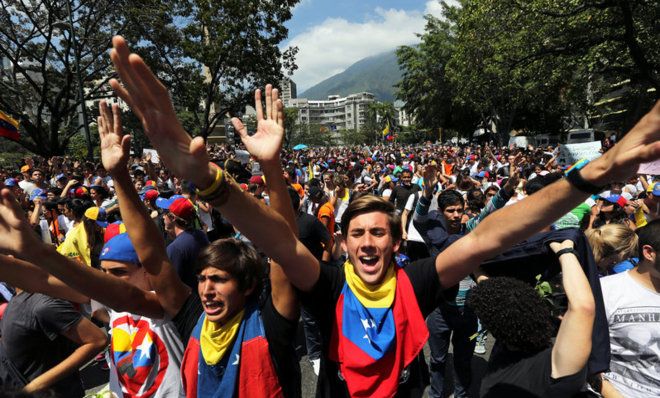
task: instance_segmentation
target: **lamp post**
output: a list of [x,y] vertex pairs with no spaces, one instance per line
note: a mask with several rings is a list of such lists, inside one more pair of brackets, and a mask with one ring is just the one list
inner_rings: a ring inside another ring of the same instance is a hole
[[76,77],[78,85],[78,93],[83,122],[83,127],[85,135],[87,147],[87,159],[93,162],[93,149],[91,139],[91,135],[89,127],[89,121],[85,104],[83,82],[80,67],[80,53],[75,33],[73,17],[71,6],[71,0],[66,0],[67,9],[69,22],[68,25],[70,29],[70,37],[74,52],[74,63],[76,71]]

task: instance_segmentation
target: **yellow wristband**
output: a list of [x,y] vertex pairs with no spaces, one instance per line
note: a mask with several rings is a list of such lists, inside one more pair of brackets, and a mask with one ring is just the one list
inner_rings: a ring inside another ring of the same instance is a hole
[[207,196],[211,194],[218,189],[224,180],[224,176],[221,168],[217,166],[213,166],[216,168],[216,175],[214,180],[210,187],[207,188],[203,190],[198,190],[198,194],[201,196]]

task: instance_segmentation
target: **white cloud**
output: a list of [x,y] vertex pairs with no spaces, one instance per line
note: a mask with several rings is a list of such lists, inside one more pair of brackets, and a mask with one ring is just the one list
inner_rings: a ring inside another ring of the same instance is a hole
[[431,0],[425,4],[425,9],[417,11],[377,8],[363,22],[351,22],[342,18],[328,18],[318,25],[312,27],[290,39],[286,46],[298,46],[299,50],[296,59],[298,69],[293,77],[301,92],[319,82],[346,69],[350,65],[363,58],[393,49],[401,45],[415,44],[419,41],[415,33],[422,33],[425,25],[424,15],[429,13],[438,16],[442,15],[439,1]]

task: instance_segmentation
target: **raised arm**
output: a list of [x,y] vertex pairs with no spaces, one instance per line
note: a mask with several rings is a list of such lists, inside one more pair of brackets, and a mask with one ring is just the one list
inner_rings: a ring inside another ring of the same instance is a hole
[[[285,219],[290,229],[297,235],[297,226],[293,209],[284,179],[281,164],[280,154],[284,133],[284,117],[282,101],[278,97],[278,91],[269,84],[266,86],[265,105],[266,111],[264,115],[260,90],[255,90],[255,107],[257,114],[257,130],[254,136],[249,136],[246,128],[238,118],[233,118],[232,122],[249,152],[260,164],[264,173],[269,191],[271,207]],[[271,261],[270,268],[271,294],[274,307],[283,317],[296,322],[299,316],[299,308],[295,292],[278,261]]]
[[132,183],[127,167],[127,161],[129,156],[130,136],[123,134],[119,106],[113,103],[111,111],[104,100],[99,105],[100,115],[98,119],[99,132],[101,143],[101,155],[104,168],[112,175],[120,209],[121,214],[129,236],[142,265],[148,273],[150,281],[158,296],[158,299],[166,314],[172,317],[178,313],[192,291],[179,278],[167,255],[164,239],[157,226],[150,217]]
[[[521,201],[497,211],[487,218],[472,232],[453,244],[436,258],[436,267],[442,284],[446,287],[452,286],[469,274],[483,261],[505,251],[515,244],[537,232],[568,212],[588,197],[589,193],[579,190],[564,178]],[[640,163],[652,161],[660,158],[660,100],[655,105],[620,142],[607,152],[578,171],[584,180],[595,186],[603,186],[612,181],[623,181],[635,174]]]
[[75,303],[85,303],[89,302],[89,298],[73,289],[57,278],[35,265],[11,256],[4,255],[0,255],[0,280],[5,282],[12,286],[17,287],[25,291],[33,293],[41,293],[53,297],[69,301]]
[[18,203],[8,189],[3,189],[0,193],[0,251],[38,266],[47,272],[53,275],[74,289],[86,296],[100,302],[116,311],[126,311],[150,317],[162,317],[162,310],[154,294],[140,289],[119,278],[104,273],[100,271],[67,258],[56,252],[55,248],[40,241],[31,229]]
[[115,92],[126,102],[141,121],[146,135],[157,150],[161,159],[173,173],[191,181],[204,192],[212,188],[208,195],[199,196],[219,209],[230,222],[270,257],[282,265],[292,284],[302,290],[310,290],[319,278],[319,263],[308,250],[297,239],[283,217],[254,198],[242,192],[238,186],[228,177],[217,171],[215,166],[210,164],[204,141],[201,137],[193,139],[187,134],[177,119],[167,90],[154,75],[138,55],[130,53],[127,45],[123,38],[117,36],[113,38],[113,47],[111,57],[124,86],[114,79],[110,82]]
[[554,379],[575,374],[584,368],[591,352],[592,340],[592,333],[595,316],[595,301],[588,280],[582,269],[576,254],[570,250],[575,246],[572,241],[568,240],[561,243],[555,242],[550,243],[550,247],[556,255],[558,253],[562,271],[562,282],[568,301],[568,308],[563,317],[552,352],[552,369],[551,374]]

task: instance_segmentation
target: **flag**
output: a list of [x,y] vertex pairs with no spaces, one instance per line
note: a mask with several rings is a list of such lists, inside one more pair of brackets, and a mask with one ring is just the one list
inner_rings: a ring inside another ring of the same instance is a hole
[[8,115],[1,111],[0,112],[0,137],[5,137],[9,139],[14,141],[18,141],[20,136],[18,131],[19,123],[14,119]]
[[388,120],[386,127],[383,129],[382,134],[385,138],[390,135],[390,125]]

